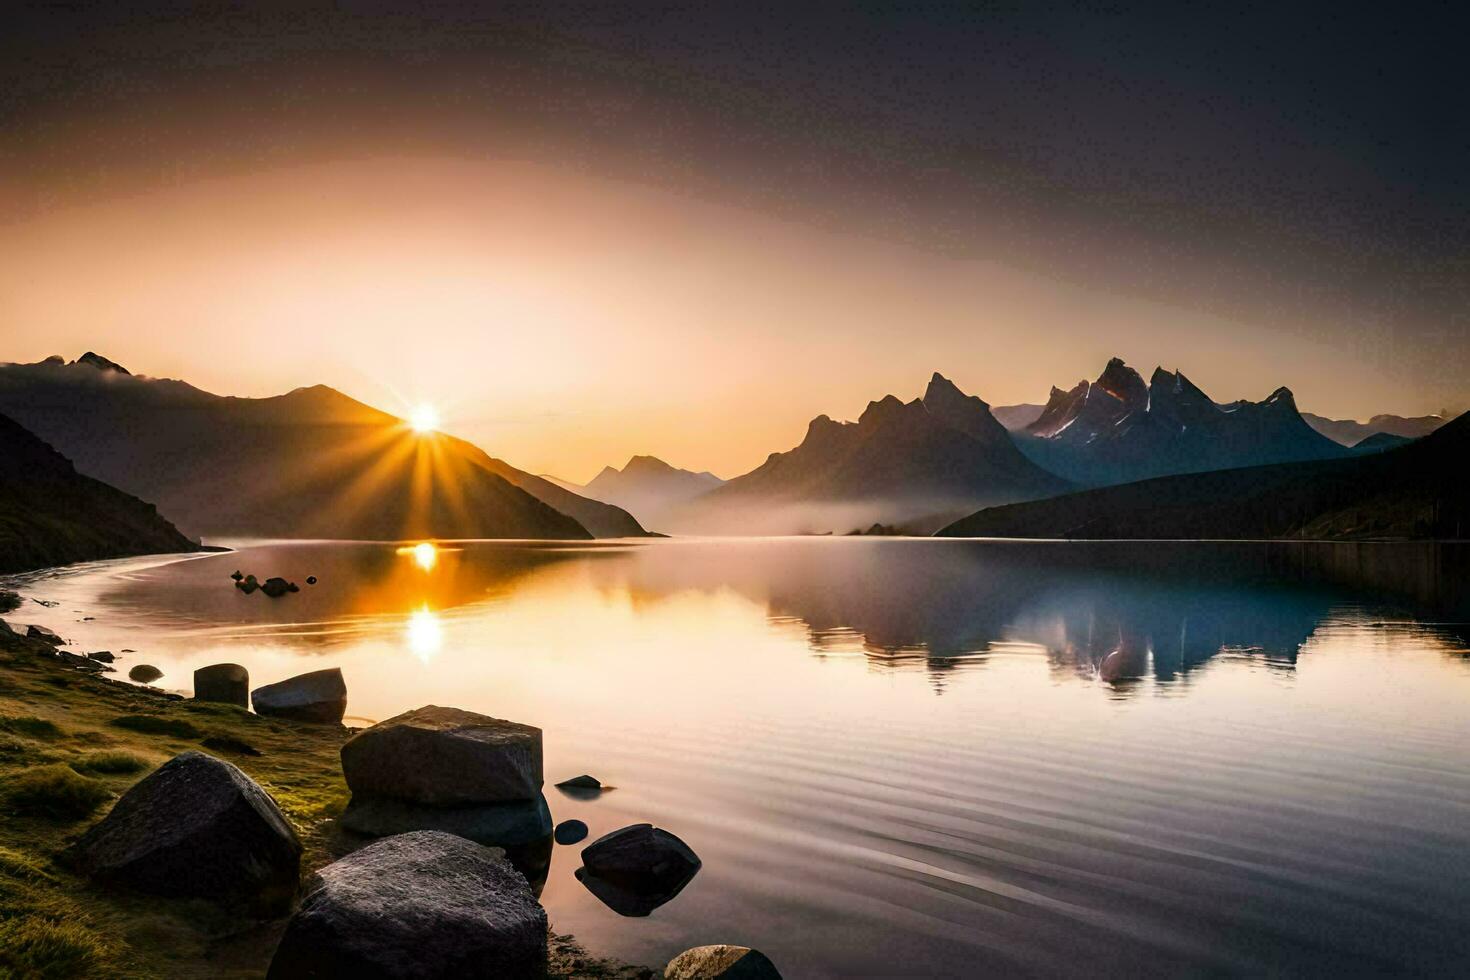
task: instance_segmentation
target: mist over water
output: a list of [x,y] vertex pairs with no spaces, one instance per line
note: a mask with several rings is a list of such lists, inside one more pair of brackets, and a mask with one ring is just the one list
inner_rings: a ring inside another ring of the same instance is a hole
[[[1470,547],[1455,545],[1072,543],[827,539],[564,543],[442,543],[431,562],[388,543],[245,543],[233,554],[103,563],[20,579],[23,594],[50,601],[6,618],[54,626],[78,649],[119,651],[121,669],[146,661],[165,671],[160,686],[187,691],[194,668],[226,660],[246,665],[256,686],[319,667],[343,668],[353,725],[429,703],[453,705],[543,727],[548,784],[585,771],[618,788],[590,801],[547,790],[555,819],[582,818],[596,835],[644,819],[679,834],[705,862],[682,892],[644,918],[622,918],[573,878],[579,847],[557,848],[543,897],[555,930],[573,933],[598,952],[652,965],[691,945],[729,941],[760,947],[790,976],[885,974],[1464,973],[1470,956],[1463,920],[1470,842]],[[236,592],[227,576],[234,570],[320,583],[279,600]]]

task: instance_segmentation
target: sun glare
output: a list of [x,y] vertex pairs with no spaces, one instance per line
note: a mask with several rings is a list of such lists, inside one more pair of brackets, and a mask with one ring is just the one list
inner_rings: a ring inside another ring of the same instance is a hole
[[424,542],[413,547],[413,559],[423,570],[428,571],[433,568],[437,560],[437,550],[432,543]]
[[433,406],[426,404],[421,404],[412,411],[409,419],[411,427],[417,432],[424,433],[435,431],[439,424],[439,415]]
[[437,615],[425,605],[410,614],[406,626],[406,638],[411,652],[422,661],[426,663],[432,655],[439,651],[442,640],[442,631]]

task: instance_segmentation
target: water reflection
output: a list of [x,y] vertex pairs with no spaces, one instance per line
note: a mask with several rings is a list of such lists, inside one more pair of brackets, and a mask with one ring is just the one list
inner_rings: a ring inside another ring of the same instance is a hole
[[409,648],[420,661],[426,664],[439,651],[442,644],[442,629],[437,615],[425,605],[409,614],[405,630]]

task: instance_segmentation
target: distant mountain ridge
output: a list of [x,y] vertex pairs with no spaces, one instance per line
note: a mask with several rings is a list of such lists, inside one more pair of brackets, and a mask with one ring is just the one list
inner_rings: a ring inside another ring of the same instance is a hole
[[1216,403],[1181,372],[1156,368],[1148,383],[1121,359],[1112,358],[1095,382],[1083,380],[1069,390],[1054,388],[1039,417],[1015,437],[1018,445],[1034,462],[1077,483],[1095,485],[1129,482],[1161,475],[1232,468],[1277,462],[1340,457],[1348,452],[1308,426],[1297,409],[1291,390],[1282,386],[1261,402]]
[[591,498],[621,507],[633,514],[645,525],[653,527],[673,508],[724,484],[723,480],[708,472],[697,472],[676,468],[653,456],[635,454],[621,470],[608,465],[582,489]]
[[179,532],[154,506],[95,479],[79,474],[69,460],[7,416],[0,415],[0,575],[76,562],[158,553],[200,551],[199,545]]
[[133,376],[108,359],[96,355],[67,364],[57,357],[34,365],[0,365],[0,407],[72,457],[80,470],[150,500],[192,533],[214,535],[383,538],[446,537],[582,538],[645,534],[638,522],[617,507],[583,498],[485,454],[474,445],[441,433],[416,434],[403,421],[321,385],[261,399],[216,396],[182,382]]
[[891,395],[870,403],[856,422],[837,422],[825,415],[813,419],[802,442],[790,451],[772,454],[760,467],[702,495],[672,515],[675,529],[719,533],[839,533],[881,522],[887,524],[942,522],[939,515],[961,512],[972,504],[1031,499],[1068,490],[1068,483],[1027,460],[981,398],[965,394],[941,374],[934,373],[923,397],[906,403]]
[[1044,500],[981,510],[940,530],[942,536],[1114,539],[1421,538],[1463,538],[1470,530],[1470,496],[1465,490],[1470,450],[1470,415],[1464,415],[1428,436],[1401,447],[1338,458],[1170,476],[1080,492]]
[[1443,414],[1414,417],[1405,417],[1389,414],[1374,415],[1367,423],[1351,419],[1336,420],[1310,413],[1303,413],[1303,418],[1314,430],[1344,446],[1355,447],[1371,436],[1385,434],[1410,439],[1422,438],[1444,425],[1451,417]]

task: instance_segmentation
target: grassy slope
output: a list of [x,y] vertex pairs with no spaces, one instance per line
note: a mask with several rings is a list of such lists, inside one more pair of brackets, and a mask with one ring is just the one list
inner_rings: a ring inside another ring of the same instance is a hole
[[[56,858],[66,845],[106,812],[113,799],[157,765],[215,735],[243,741],[263,753],[257,758],[205,749],[240,766],[271,793],[296,828],[304,844],[303,874],[308,874],[352,846],[336,831],[334,818],[348,799],[338,754],[348,729],[266,719],[230,706],[171,701],[129,685],[83,674],[50,657],[46,645],[0,631],[0,977],[259,977],[263,974],[285,921],[255,923],[222,916],[204,902],[167,900],[96,887],[69,872]],[[552,937],[552,976],[631,977],[648,973],[591,957],[566,937]],[[146,732],[115,723],[136,715],[155,719]]]

